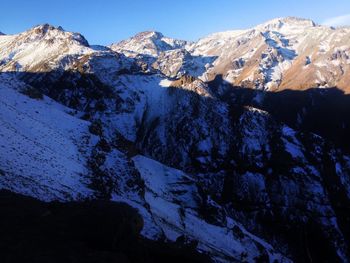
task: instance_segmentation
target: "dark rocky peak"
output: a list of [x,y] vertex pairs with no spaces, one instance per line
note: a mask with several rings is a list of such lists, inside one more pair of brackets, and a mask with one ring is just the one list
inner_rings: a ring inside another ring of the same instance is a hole
[[43,24],[36,26],[30,30],[28,31],[33,32],[36,34],[40,34],[43,35],[49,33],[47,32],[57,31],[55,30],[63,32],[64,30],[60,27],[56,28],[56,27],[51,25],[47,23]]

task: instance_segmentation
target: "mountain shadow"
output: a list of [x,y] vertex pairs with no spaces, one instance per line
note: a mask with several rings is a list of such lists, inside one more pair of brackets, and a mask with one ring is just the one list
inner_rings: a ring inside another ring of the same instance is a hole
[[226,82],[220,74],[214,80],[209,83],[212,91],[214,92],[224,87],[225,92],[218,96],[225,101],[234,107],[251,106],[268,112],[277,120],[285,123],[289,126],[297,130],[314,133],[324,138],[333,142],[338,147],[342,149],[349,154],[350,150],[350,95],[336,87],[328,88],[312,88],[305,90],[284,90],[272,92],[257,90],[241,87],[233,86]]

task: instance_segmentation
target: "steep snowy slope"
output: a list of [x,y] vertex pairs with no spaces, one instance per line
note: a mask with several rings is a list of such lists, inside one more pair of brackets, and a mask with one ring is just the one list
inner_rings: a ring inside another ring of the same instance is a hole
[[81,176],[87,173],[86,165],[86,153],[89,145],[80,142],[89,141],[88,123],[70,116],[68,109],[46,97],[42,100],[31,99],[17,91],[13,90],[13,79],[6,79],[2,78],[0,86],[0,120],[1,124],[0,135],[0,166],[1,172],[0,183],[3,188],[36,197],[43,200],[79,200],[90,195],[92,190],[87,189],[88,182]]
[[[1,188],[32,196],[45,201],[58,200],[83,200],[87,198],[93,198],[93,194],[96,189],[91,189],[91,180],[88,169],[91,161],[91,149],[98,150],[94,146],[99,140],[98,136],[92,135],[89,131],[90,123],[72,116],[73,110],[65,107],[45,97],[41,100],[29,98],[14,89],[15,79],[3,76],[0,92],[1,96],[1,120],[2,124],[0,132],[1,157],[0,161],[1,173],[0,183]],[[173,169],[148,158],[139,155],[128,162],[126,155],[116,149],[107,153],[103,168],[109,171],[111,178],[117,183],[111,188],[113,200],[123,200],[139,209],[145,220],[144,235],[153,238],[158,238],[163,235],[167,239],[175,241],[179,236],[185,236],[190,240],[198,240],[200,251],[208,252],[220,261],[237,260],[243,257],[250,261],[267,253],[271,259],[276,259],[288,262],[285,257],[275,252],[273,248],[262,240],[246,231],[243,226],[228,218],[228,226],[216,226],[205,222],[198,213],[201,197],[198,192],[195,179],[178,170]],[[138,171],[145,183],[144,196],[138,194],[132,180],[133,174]],[[241,238],[236,240],[233,229],[240,232]],[[24,83],[18,82],[16,86],[20,89]],[[206,232],[198,231],[207,228]]]
[[[198,248],[203,251],[208,251],[220,261],[224,260],[233,261],[244,260],[251,262],[267,254],[272,263],[275,259],[279,262],[290,262],[288,259],[275,252],[273,248],[267,243],[246,231],[241,225],[231,218],[226,218],[226,226],[219,226],[210,224],[203,220],[198,212],[201,204],[201,198],[196,185],[196,180],[180,171],[165,166],[153,160],[140,156],[133,157],[133,159],[137,168],[145,182],[146,191],[145,194],[145,200],[149,205],[152,216],[167,237],[171,240],[175,240],[180,236],[186,236],[187,239],[199,241]],[[264,248],[259,253],[259,247]],[[213,205],[218,206],[213,200]],[[239,239],[237,235],[241,235]],[[222,255],[226,255],[223,259]]]

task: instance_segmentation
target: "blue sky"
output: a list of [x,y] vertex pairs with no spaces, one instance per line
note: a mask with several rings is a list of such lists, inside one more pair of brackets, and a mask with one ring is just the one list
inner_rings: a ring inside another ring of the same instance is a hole
[[183,39],[194,40],[213,32],[235,29],[247,28],[276,17],[293,16],[309,18],[318,23],[326,23],[331,25],[350,24],[350,0],[246,0],[131,0],[99,0],[58,0],[54,1],[48,0],[1,0],[0,31],[9,34],[21,32],[37,24],[48,23],[56,26],[61,25],[64,29],[82,33],[91,44],[109,44],[129,37],[140,31],[151,30],[157,30],[168,36]]

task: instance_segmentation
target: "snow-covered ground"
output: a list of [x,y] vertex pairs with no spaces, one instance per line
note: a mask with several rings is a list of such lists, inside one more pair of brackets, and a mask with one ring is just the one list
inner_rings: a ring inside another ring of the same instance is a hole
[[86,157],[83,141],[89,140],[88,123],[69,115],[70,110],[46,97],[42,100],[32,99],[0,83],[0,168],[3,174],[0,178],[0,187],[46,200],[53,200],[57,199],[64,200],[86,198],[91,192],[87,187],[82,175],[86,173]]
[[[197,211],[200,201],[200,197],[196,187],[195,180],[181,171],[168,167],[156,161],[139,155],[133,158],[135,164],[145,182],[146,189],[145,196],[145,200],[149,205],[153,220],[162,230],[168,239],[175,241],[179,236],[184,235],[191,239],[199,241],[199,249],[206,252],[210,251],[216,258],[218,262],[224,262],[227,260],[245,260],[248,262],[253,262],[255,257],[259,257],[257,246],[261,246],[266,249],[270,257],[271,262],[276,259],[279,262],[289,262],[289,259],[275,252],[269,244],[245,230],[241,225],[231,218],[227,218],[227,226],[218,226],[210,224],[201,219]],[[241,238],[237,238],[232,229],[236,227],[245,235]],[[246,254],[246,258],[241,256]]]

